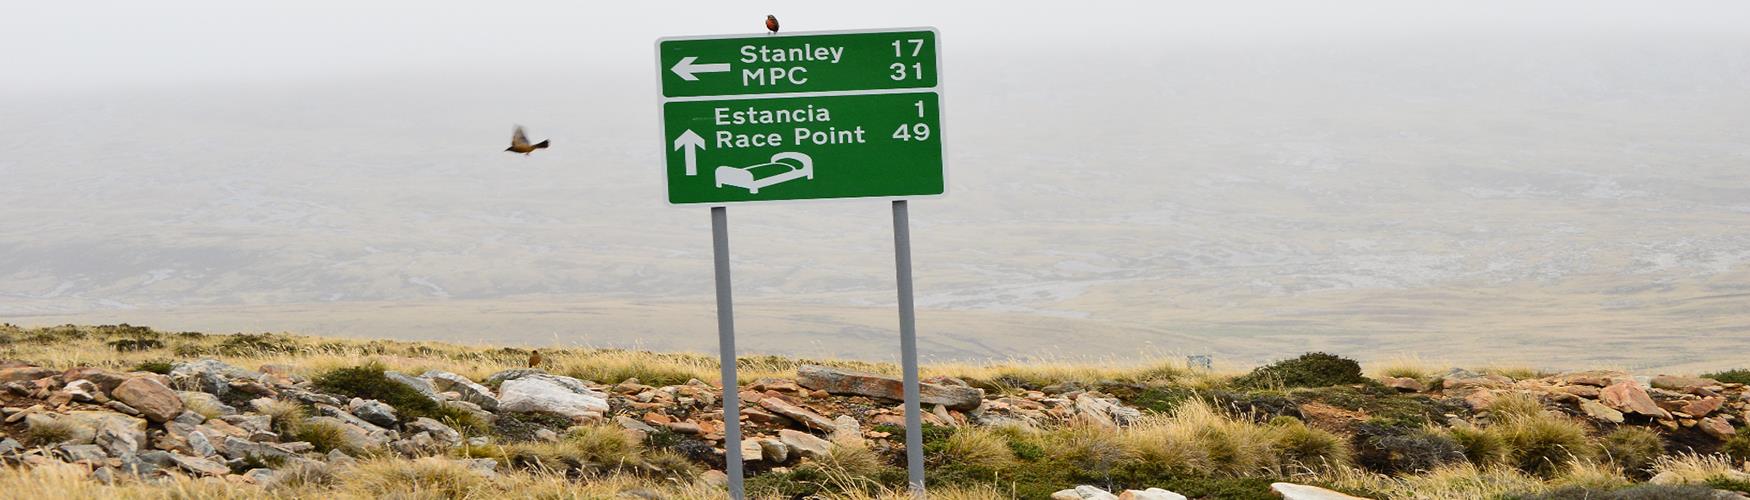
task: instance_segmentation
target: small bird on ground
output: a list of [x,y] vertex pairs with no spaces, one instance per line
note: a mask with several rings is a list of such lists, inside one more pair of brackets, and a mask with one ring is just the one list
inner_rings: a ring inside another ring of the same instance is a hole
[[531,145],[522,126],[519,125],[515,127],[510,147],[504,151],[511,152],[520,153],[528,155],[537,149],[545,149],[549,147],[549,141],[545,140]]
[[778,32],[780,27],[779,22],[774,15],[768,15],[765,21],[765,25],[768,30],[774,34]]
[[537,350],[533,350],[528,362],[529,363],[528,367],[534,368],[539,366],[543,360],[542,356]]

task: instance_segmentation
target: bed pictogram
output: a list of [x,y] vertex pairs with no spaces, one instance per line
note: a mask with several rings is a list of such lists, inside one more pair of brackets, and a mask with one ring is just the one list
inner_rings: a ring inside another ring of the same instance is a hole
[[796,152],[780,152],[772,156],[770,162],[744,167],[718,166],[714,174],[716,187],[721,188],[726,185],[747,189],[752,194],[759,194],[759,189],[800,178],[813,179],[812,159],[807,154]]

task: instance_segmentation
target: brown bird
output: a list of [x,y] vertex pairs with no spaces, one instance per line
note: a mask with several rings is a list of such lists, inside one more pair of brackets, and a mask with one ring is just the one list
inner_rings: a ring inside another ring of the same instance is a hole
[[511,152],[520,153],[528,155],[537,149],[545,149],[549,147],[549,141],[545,140],[531,145],[522,126],[518,125],[514,129],[511,146],[504,151]]
[[773,15],[768,15],[765,21],[765,25],[768,30],[772,33],[777,33],[780,27],[779,22]]
[[537,367],[541,364],[543,360],[542,356],[537,350],[533,350],[531,355],[529,359],[529,367],[533,368]]

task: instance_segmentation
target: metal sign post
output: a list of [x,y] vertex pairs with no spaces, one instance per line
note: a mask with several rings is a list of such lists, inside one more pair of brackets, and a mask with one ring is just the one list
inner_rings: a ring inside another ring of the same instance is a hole
[[945,147],[941,122],[941,69],[938,32],[930,28],[662,38],[656,42],[667,198],[672,205],[711,205],[719,335],[722,367],[726,465],[731,497],[744,498],[726,212],[724,205],[733,203],[860,198],[892,199],[900,320],[908,475],[911,490],[920,498],[925,494],[920,398],[907,205],[906,198],[939,196],[946,193]]
[[892,204],[898,302],[902,359],[904,410],[906,422],[906,448],[909,485],[915,497],[924,498],[925,487],[923,449],[921,431],[921,408],[916,339],[916,333],[911,261],[908,205],[906,200],[894,200]]
[[720,369],[723,391],[722,401],[724,414],[726,471],[731,498],[740,500],[744,498],[744,480],[739,419],[739,388],[737,380],[736,348],[734,342],[734,324],[732,306],[731,285],[726,207],[711,207],[716,296],[720,351]]

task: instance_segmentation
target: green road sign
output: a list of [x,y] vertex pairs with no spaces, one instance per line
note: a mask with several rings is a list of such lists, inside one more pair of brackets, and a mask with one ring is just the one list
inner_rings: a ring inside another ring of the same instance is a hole
[[879,197],[918,197],[944,194],[945,186],[937,33],[931,28],[886,31],[801,33],[778,35],[660,39],[657,44],[662,92],[661,107],[669,202],[676,204],[720,204],[765,201]]

